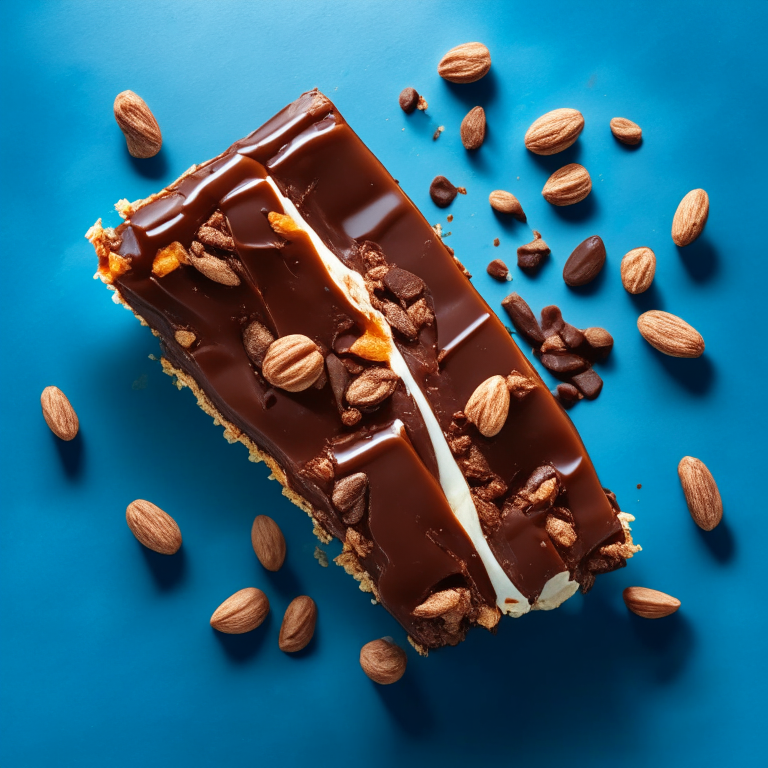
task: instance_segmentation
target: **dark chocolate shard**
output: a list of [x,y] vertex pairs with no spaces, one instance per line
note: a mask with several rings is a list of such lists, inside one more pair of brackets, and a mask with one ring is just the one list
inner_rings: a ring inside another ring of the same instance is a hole
[[399,299],[404,302],[410,302],[421,296],[424,291],[425,287],[423,280],[414,274],[398,267],[393,267],[387,271],[383,278],[384,285]]
[[577,373],[583,371],[588,368],[589,362],[583,358],[577,355],[568,353],[562,354],[543,354],[541,357],[542,364],[549,370],[555,373],[561,374],[568,373]]
[[586,399],[595,399],[599,394],[603,385],[603,381],[599,375],[591,368],[573,376],[571,380],[583,395]]
[[502,301],[502,305],[507,312],[514,325],[517,330],[531,341],[537,344],[543,343],[544,339],[544,335],[540,326],[529,306],[516,292],[513,292]]

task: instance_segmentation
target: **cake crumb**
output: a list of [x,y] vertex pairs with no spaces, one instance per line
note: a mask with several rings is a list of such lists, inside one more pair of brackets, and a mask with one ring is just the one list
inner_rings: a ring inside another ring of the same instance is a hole
[[315,547],[314,556],[320,566],[326,568],[329,564],[328,557],[325,551],[318,546]]
[[457,192],[460,194],[465,195],[468,193],[467,192],[466,188],[462,187],[457,187]]

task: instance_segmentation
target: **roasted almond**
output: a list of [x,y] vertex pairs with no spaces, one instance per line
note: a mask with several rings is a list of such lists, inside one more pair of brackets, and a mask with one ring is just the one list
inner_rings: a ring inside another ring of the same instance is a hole
[[656,310],[652,310],[644,313],[638,318],[637,325],[641,334],[649,344],[659,351],[669,356],[683,358],[698,358],[704,353],[705,345],[702,336],[691,326],[680,318],[670,313]]
[[376,683],[386,685],[396,682],[402,677],[406,670],[407,658],[405,651],[395,644],[387,639],[378,639],[370,642],[363,646],[360,653],[360,665],[367,676]]
[[460,136],[464,147],[469,150],[474,150],[479,148],[482,144],[484,140],[486,131],[486,117],[483,107],[477,106],[471,110],[463,119],[460,128]]
[[194,241],[187,257],[187,262],[202,274],[214,282],[230,287],[239,286],[241,281],[238,275],[226,260],[217,257],[205,251],[201,243]]
[[711,473],[702,461],[686,455],[679,463],[678,472],[690,514],[697,525],[705,531],[709,531],[715,528],[721,521],[723,513],[723,503],[717,485]]
[[235,593],[221,604],[211,616],[210,623],[213,628],[223,633],[230,634],[242,634],[250,631],[261,625],[269,612],[269,600],[262,590],[255,588],[245,588]]
[[602,239],[598,236],[591,236],[577,246],[566,261],[563,270],[563,278],[567,285],[574,287],[585,285],[593,280],[603,268],[606,258],[606,250]]
[[156,505],[148,501],[139,499],[129,504],[126,510],[126,518],[128,526],[138,540],[146,547],[161,554],[170,555],[175,554],[182,545],[182,537],[179,527],[174,519]]
[[547,181],[542,191],[543,197],[550,203],[556,206],[566,206],[580,202],[588,196],[592,188],[591,179],[586,168],[578,164],[573,163],[565,166],[554,172]]
[[270,345],[263,360],[262,373],[265,379],[274,386],[290,392],[298,392],[310,388],[320,377],[324,368],[324,359],[318,346],[309,338],[300,334],[292,334],[278,339]]
[[458,46],[448,51],[438,64],[438,73],[442,78],[455,83],[469,83],[477,81],[487,74],[491,66],[491,57],[488,48],[479,42],[470,42]]
[[51,430],[56,436],[65,441],[71,441],[77,435],[79,428],[79,421],[75,411],[65,394],[58,388],[54,386],[47,386],[41,394],[41,403],[44,419]]
[[630,251],[623,257],[620,268],[622,284],[628,292],[635,295],[645,292],[651,285],[655,274],[656,262],[655,254],[650,248],[640,247]]
[[499,433],[505,424],[509,412],[510,396],[505,380],[500,374],[489,378],[480,384],[473,393],[466,404],[464,411],[467,417],[485,437],[492,437]]
[[625,118],[617,118],[610,120],[610,127],[611,131],[616,138],[623,143],[629,145],[637,145],[642,139],[642,130],[637,124]]
[[676,612],[681,604],[679,600],[669,595],[659,591],[642,587],[628,587],[623,592],[623,599],[628,609],[637,615],[649,619],[656,619],[668,616]]
[[252,524],[251,539],[254,551],[261,564],[269,571],[276,572],[282,567],[286,556],[286,544],[284,536],[278,524],[271,518],[265,515],[258,515]]
[[552,155],[560,152],[571,146],[577,139],[584,127],[584,119],[582,114],[577,110],[570,108],[561,108],[549,112],[537,119],[529,128],[525,135],[524,143],[528,150],[539,155]]
[[498,212],[512,215],[515,218],[522,222],[526,222],[526,216],[518,199],[512,194],[503,190],[495,190],[489,194],[489,202],[492,208]]
[[709,199],[707,193],[702,189],[695,189],[685,195],[678,207],[673,220],[672,229],[672,238],[675,244],[682,247],[690,244],[700,236],[708,219],[709,207]]
[[346,392],[347,402],[354,407],[371,407],[379,404],[392,395],[396,389],[399,378],[391,369],[380,367],[368,368],[350,384]]
[[316,623],[317,611],[315,602],[309,596],[299,596],[290,603],[285,613],[279,635],[279,649],[287,653],[291,653],[299,651],[306,647],[313,637]]
[[154,156],[160,151],[162,144],[162,135],[158,124],[154,116],[144,100],[132,91],[128,90],[119,94],[115,99],[113,108],[116,121],[124,134],[129,152],[135,158],[149,158]]

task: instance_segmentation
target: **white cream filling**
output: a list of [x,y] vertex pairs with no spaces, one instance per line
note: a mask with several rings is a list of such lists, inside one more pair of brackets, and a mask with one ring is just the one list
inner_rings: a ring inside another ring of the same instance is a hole
[[497,596],[497,605],[501,612],[518,618],[532,609],[550,610],[557,607],[578,590],[578,583],[570,580],[568,571],[561,572],[547,581],[541,594],[532,606],[528,600],[516,587],[495,558],[482,531],[477,511],[471,497],[469,487],[455,460],[431,406],[412,375],[405,361],[393,341],[389,325],[381,314],[372,305],[362,276],[349,268],[331,252],[289,199],[282,194],[270,175],[266,179],[280,201],[284,210],[307,235],[330,276],[354,306],[380,328],[390,341],[390,367],[401,379],[415,402],[425,423],[437,460],[440,485],[455,516],[470,539],[487,572]]

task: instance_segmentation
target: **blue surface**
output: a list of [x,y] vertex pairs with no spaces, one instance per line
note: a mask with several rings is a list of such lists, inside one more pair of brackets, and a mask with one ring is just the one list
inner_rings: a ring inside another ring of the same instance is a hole
[[[764,331],[768,5],[764,2],[590,3],[588,11],[576,3],[194,3],[136,1],[2,4],[2,263],[0,307],[3,322],[0,685],[2,766],[272,765],[361,766],[765,766],[767,612],[764,581],[766,382]],[[255,128],[293,98],[315,85],[323,89],[431,221],[452,232],[447,241],[475,275],[474,283],[493,306],[513,287],[536,308],[556,302],[575,326],[605,325],[617,340],[601,397],[571,411],[602,479],[632,515],[643,554],[556,612],[503,621],[497,636],[475,630],[463,645],[421,659],[409,648],[408,674],[397,686],[378,688],[361,673],[357,659],[361,644],[386,634],[404,642],[401,628],[337,567],[319,568],[310,524],[239,446],[228,446],[188,393],[178,393],[149,356],[158,351],[156,340],[91,280],[96,262],[82,234],[120,198],[142,198]],[[539,276],[530,279],[514,267],[512,286],[495,284],[483,271],[491,257],[515,261],[515,247],[531,239],[529,227],[495,219],[486,197],[496,187],[513,191],[554,252]],[[675,468],[686,453],[704,459],[719,482],[725,504],[725,522],[711,535],[697,530],[686,511]],[[147,99],[164,131],[164,149],[154,161],[132,161],[112,117],[112,98],[129,87]],[[640,339],[634,321],[650,307],[678,313],[702,332],[708,349],[698,362],[663,358]],[[168,560],[142,549],[125,526],[124,509],[137,496],[153,500],[177,518],[185,537],[181,554]],[[521,139],[534,118],[561,105],[579,108],[587,125],[576,146],[550,159],[528,155]],[[249,636],[227,637],[210,630],[208,616],[225,597],[247,585],[263,587],[273,603],[268,622]],[[450,47],[469,40],[485,41],[493,54],[492,74],[473,86],[450,86],[436,76],[436,63]],[[320,606],[313,646],[294,658],[276,648],[280,616],[291,598],[310,593]],[[555,210],[538,193],[551,170],[575,159],[591,171],[595,191],[581,206]],[[597,232],[607,244],[608,262],[598,281],[577,293],[566,288],[559,273],[573,246]],[[711,195],[711,216],[702,239],[681,252],[670,241],[671,218],[682,195],[698,186]],[[248,531],[256,513],[274,515],[286,533],[290,554],[280,574],[266,574],[253,556]],[[72,445],[58,443],[40,417],[39,393],[49,383],[62,387],[80,414],[81,434]],[[681,612],[661,622],[642,621],[626,612],[620,591],[636,584],[660,588],[682,599]],[[659,263],[652,291],[633,299],[621,287],[618,264],[625,251],[643,244],[654,248]],[[468,157],[458,139],[459,120],[476,103],[486,108],[490,130],[482,150]],[[428,184],[437,173],[468,189],[452,206],[453,223],[428,200]],[[626,116],[642,125],[645,142],[635,150],[618,145],[607,128],[613,116]],[[397,106],[398,92],[412,84],[429,100],[429,111],[406,117]]]

